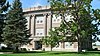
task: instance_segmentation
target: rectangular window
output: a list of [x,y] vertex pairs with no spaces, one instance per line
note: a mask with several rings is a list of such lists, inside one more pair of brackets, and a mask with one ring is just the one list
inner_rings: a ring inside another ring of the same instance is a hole
[[36,29],[36,36],[44,36],[44,29]]
[[55,23],[60,23],[61,21],[61,16],[57,16],[53,15],[52,22]]
[[65,42],[65,48],[73,48],[73,43],[71,42]]
[[42,24],[44,21],[44,16],[36,16],[36,24]]

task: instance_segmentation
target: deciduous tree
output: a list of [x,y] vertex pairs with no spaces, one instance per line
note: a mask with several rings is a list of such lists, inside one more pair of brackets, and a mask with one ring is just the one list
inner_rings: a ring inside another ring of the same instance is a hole
[[42,42],[42,44],[47,46],[50,47],[51,47],[51,52],[52,50],[52,48],[59,44],[59,39],[61,38],[58,37],[59,33],[57,31],[55,27],[54,29],[50,29],[49,36],[47,36],[43,37]]
[[[61,16],[64,23],[68,29],[69,30],[71,31],[71,35],[72,33],[75,39],[76,37],[78,44],[78,52],[81,52],[82,50],[83,49],[89,49],[90,48],[91,50],[92,46],[92,36],[96,36],[96,34],[99,34],[99,30],[98,27],[100,24],[99,25],[100,21],[100,15],[99,17],[100,13],[100,10],[98,9],[94,9],[96,10],[92,9],[91,2],[94,0],[49,0],[50,4],[51,4],[51,8],[55,15],[56,14]],[[71,21],[66,21],[66,16],[70,16]],[[95,24],[91,22],[96,21],[98,22]],[[84,45],[90,46],[87,48],[85,46]],[[84,46],[86,48],[83,48]]]

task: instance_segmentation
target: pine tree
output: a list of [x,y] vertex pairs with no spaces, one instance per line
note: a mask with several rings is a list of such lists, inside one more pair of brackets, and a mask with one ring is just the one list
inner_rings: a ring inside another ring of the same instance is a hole
[[26,26],[28,25],[26,25],[27,21],[24,17],[23,15],[22,4],[20,1],[21,0],[14,0],[14,1],[11,8],[8,12],[7,16],[6,21],[5,20],[6,25],[3,31],[4,31],[3,34],[4,39],[4,43],[8,45],[8,46],[12,46],[16,48],[13,49],[16,51],[18,51],[18,47],[19,47],[24,44],[27,44],[29,42],[29,38],[30,36],[29,31]]
[[3,42],[2,38],[4,37],[1,36],[3,33],[3,31],[2,31],[4,27],[4,20],[5,14],[4,16],[3,12],[6,12],[9,6],[9,5],[8,1],[6,4],[6,0],[0,0],[0,38],[0,42]]

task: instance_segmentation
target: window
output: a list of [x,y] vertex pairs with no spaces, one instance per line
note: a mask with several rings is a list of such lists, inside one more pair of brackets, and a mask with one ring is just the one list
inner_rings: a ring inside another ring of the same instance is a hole
[[56,20],[57,19],[54,19],[54,23]]
[[36,22],[39,23],[39,21]]
[[72,48],[74,46],[72,44],[74,43],[71,42],[65,42],[65,48]]
[[42,21],[41,19],[40,23],[44,22]]
[[36,34],[39,35],[39,33]]
[[39,34],[42,35],[42,33]]
[[57,16],[57,18],[54,14],[52,19],[54,20],[51,22],[56,23],[60,23],[61,21],[61,16]]
[[60,19],[57,19],[57,21],[60,21]]
[[36,23],[39,24],[43,23],[44,17],[45,16],[36,16]]
[[44,36],[44,29],[36,29],[36,36]]
[[42,23],[44,21],[40,20],[42,21],[38,20],[37,23]]

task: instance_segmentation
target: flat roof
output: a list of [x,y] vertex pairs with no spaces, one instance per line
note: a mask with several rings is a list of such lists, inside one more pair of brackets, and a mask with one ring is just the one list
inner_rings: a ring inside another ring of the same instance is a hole
[[23,12],[35,11],[40,10],[44,10],[52,8],[49,6],[39,6],[37,7],[32,7],[24,9],[23,8]]

